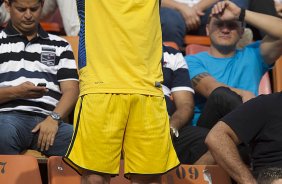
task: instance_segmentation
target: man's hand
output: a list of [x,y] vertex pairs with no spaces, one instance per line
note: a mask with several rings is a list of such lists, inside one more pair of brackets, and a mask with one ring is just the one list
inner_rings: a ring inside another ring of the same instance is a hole
[[38,149],[39,147],[41,151],[48,150],[50,146],[52,146],[54,142],[56,134],[57,134],[58,128],[58,122],[54,120],[49,116],[45,119],[45,120],[41,122],[36,126],[35,127],[32,131],[33,133],[37,133],[35,132],[39,131],[38,144],[37,142]]
[[212,9],[211,15],[216,17],[223,21],[237,20],[239,19],[240,11],[241,13],[241,8],[236,5],[230,1],[221,1],[217,3],[216,3]]
[[40,98],[49,90],[45,87],[39,86],[35,86],[33,83],[29,82],[25,82],[15,87],[16,89],[15,97],[23,99],[29,99]]
[[200,10],[198,10],[197,6],[189,7],[188,5],[184,4],[181,7],[180,5],[178,10],[182,15],[185,21],[187,29],[189,30],[193,30],[197,29],[200,25],[201,22],[199,17],[204,15],[204,12]]

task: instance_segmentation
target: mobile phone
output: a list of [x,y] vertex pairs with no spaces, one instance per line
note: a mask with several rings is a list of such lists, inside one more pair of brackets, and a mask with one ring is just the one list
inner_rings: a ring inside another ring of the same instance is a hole
[[37,86],[46,87],[46,83],[38,83]]

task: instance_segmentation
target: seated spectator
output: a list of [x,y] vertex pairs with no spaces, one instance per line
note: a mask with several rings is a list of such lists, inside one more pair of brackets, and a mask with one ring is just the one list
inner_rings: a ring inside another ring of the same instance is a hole
[[[77,36],[78,34],[80,25],[79,22],[77,11],[76,1],[74,0],[67,0],[69,1],[63,0],[45,0],[43,9],[40,20],[43,21],[54,15],[55,11],[59,8],[63,23],[65,31],[68,36]],[[0,25],[2,25],[7,22],[10,18],[10,16],[3,4],[0,8]]]
[[48,156],[55,155],[63,156],[66,152],[72,136],[73,129],[72,125],[62,122],[71,112],[77,100],[79,91],[76,65],[70,45],[63,39],[57,36],[49,34],[43,31],[38,21],[42,11],[43,5],[43,0],[7,0],[5,3],[11,16],[11,18],[5,29],[0,32],[0,117],[0,154],[18,154],[27,149],[31,149],[38,150]]
[[[195,105],[194,118],[192,124],[202,126],[210,129],[219,119],[239,105],[258,95],[259,84],[262,77],[268,69],[270,69],[281,54],[280,44],[282,40],[273,31],[273,27],[266,25],[258,25],[248,18],[245,23],[251,24],[259,29],[264,30],[267,34],[263,40],[252,43],[241,49],[236,49],[236,45],[240,39],[244,31],[242,14],[239,20],[228,20],[222,19],[214,14],[210,19],[207,25],[207,32],[211,40],[211,45],[209,51],[185,57],[190,70],[190,76],[194,88],[196,92],[195,97]],[[229,5],[240,12],[240,8],[228,0]]]
[[[281,92],[268,95],[262,95],[251,100],[241,105],[225,116],[213,127],[206,138],[206,142],[217,163],[223,167],[233,179],[240,183],[256,184],[257,182],[249,169],[243,162],[238,153],[236,145],[243,143],[250,146],[251,152],[252,168],[255,176],[263,169],[275,167],[282,168],[282,138],[280,130],[282,119],[281,110],[282,106],[281,97]],[[266,63],[271,64],[282,54],[282,19],[250,11],[241,12],[240,8],[228,1],[225,1],[217,4],[213,10],[213,15],[224,21],[229,21],[239,18],[245,17],[246,22],[260,29],[263,29],[267,34],[261,43],[260,52]],[[243,79],[248,81],[252,74],[249,73]],[[239,72],[237,70],[233,72]]]
[[188,67],[183,56],[181,52],[169,47],[164,46],[163,51],[164,52],[163,59],[163,71],[164,81],[162,86],[164,91],[167,108],[170,117],[170,121],[171,133],[174,147],[181,163],[192,164],[215,164],[214,160],[208,151],[207,147],[204,143],[208,130],[204,128],[188,125],[193,116],[193,112],[194,102],[193,97],[194,91],[191,86],[191,80],[190,82]]
[[[206,141],[210,151],[216,161],[222,168],[226,170],[231,177],[239,183],[256,184],[260,182],[254,178],[266,169],[276,167],[282,170],[282,138],[281,134],[282,122],[282,116],[281,112],[282,104],[282,92],[266,95],[262,95],[247,102],[240,106],[224,117],[212,128],[207,136]],[[251,171],[244,163],[241,159],[235,146],[241,143],[250,144],[251,146],[251,152],[252,166]],[[276,172],[268,171],[272,174]]]
[[189,122],[192,118],[193,114],[194,102],[193,97],[194,91],[191,86],[191,80],[190,82],[188,67],[183,56],[181,52],[171,47],[167,46],[163,46],[163,63],[162,61],[163,68],[163,72],[164,80],[162,86],[165,96],[167,107],[168,113],[170,117],[170,121],[171,127],[178,129],[182,127]]
[[[263,40],[251,44],[240,50],[236,50],[236,46],[243,32],[243,20],[226,20],[214,15],[211,17],[207,26],[207,31],[211,39],[211,46],[209,52],[203,52],[195,55],[185,56],[189,67],[190,76],[195,92],[195,104],[194,117],[192,123],[208,129],[212,128],[217,121],[224,116],[243,103],[254,97],[258,94],[258,89],[261,78],[266,71],[272,66],[274,62],[281,54],[281,40],[271,26],[267,25],[259,25],[246,17],[246,22],[266,31],[268,34]],[[182,145],[179,149],[175,146],[178,153],[188,151],[188,148],[193,147],[201,148],[201,152],[197,152],[196,158],[200,158],[205,152],[205,156],[209,155],[207,148],[202,141],[207,134],[207,130],[202,129],[200,133],[194,133],[200,137],[186,136],[180,132],[179,139],[184,140]],[[248,148],[244,145],[239,145],[240,153],[246,163],[249,163]],[[179,157],[181,163],[191,164],[191,161],[187,153]],[[181,130],[184,132],[199,132],[190,126],[186,126]],[[240,8],[230,1],[226,1],[230,7],[236,7],[240,13]],[[273,27],[277,21],[275,18],[272,25],[272,18],[269,22]],[[212,159],[209,157],[207,163],[212,163]],[[196,143],[194,140],[198,141],[198,146]]]
[[[176,43],[181,48],[184,44],[184,37],[186,33],[193,34],[202,35],[206,35],[205,27],[210,13],[210,7],[219,0],[162,0],[162,7],[160,12],[162,28],[163,36],[163,41],[172,41]],[[233,0],[236,4],[243,8],[247,9],[249,0]]]

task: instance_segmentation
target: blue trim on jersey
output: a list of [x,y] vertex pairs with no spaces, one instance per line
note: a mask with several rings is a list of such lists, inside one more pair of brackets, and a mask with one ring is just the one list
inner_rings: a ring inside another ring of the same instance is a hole
[[78,13],[80,20],[80,25],[79,40],[78,57],[78,68],[80,69],[86,66],[86,57],[85,40],[85,0],[77,0],[77,7]]

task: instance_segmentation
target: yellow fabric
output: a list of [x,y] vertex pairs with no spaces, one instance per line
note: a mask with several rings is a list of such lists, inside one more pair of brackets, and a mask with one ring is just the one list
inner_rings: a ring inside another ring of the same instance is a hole
[[[163,173],[173,168],[179,164],[171,139],[169,129],[169,123],[168,116],[166,112],[165,99],[161,97],[133,94],[88,94],[79,100],[76,108],[75,117],[75,137],[72,141],[71,145],[66,156],[74,165],[78,165],[82,168],[98,172],[112,174],[118,174],[122,148],[124,153],[124,165],[125,173],[152,174],[156,174]],[[80,171],[78,167],[76,169]]]
[[80,69],[80,81],[81,95],[92,93],[135,93],[162,96],[162,91],[160,86],[156,87],[154,83],[163,81],[162,75],[161,64],[162,53],[160,20],[159,15],[159,5],[157,0],[85,0],[85,48],[79,49],[86,49],[86,65]]

